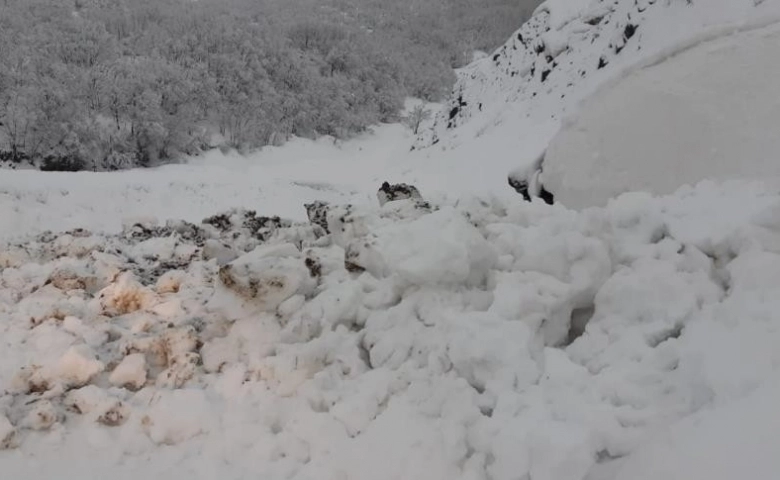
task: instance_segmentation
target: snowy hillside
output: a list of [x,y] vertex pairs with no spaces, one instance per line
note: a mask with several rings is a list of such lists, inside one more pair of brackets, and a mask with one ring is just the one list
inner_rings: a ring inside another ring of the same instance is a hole
[[462,147],[475,151],[482,149],[496,153],[483,161],[485,168],[507,172],[527,167],[543,152],[565,118],[577,111],[579,103],[601,88],[606,89],[636,69],[657,63],[697,44],[742,30],[770,24],[780,19],[780,2],[772,0],[656,0],[549,0],[540,6],[533,17],[502,47],[491,55],[462,70],[450,101],[437,116],[435,127],[418,139],[417,147],[449,148]]
[[[186,164],[117,173],[0,172],[0,479],[160,480],[695,480],[774,479],[780,470],[780,349],[780,193],[764,182],[707,180],[662,197],[630,191],[603,205],[579,211],[538,201],[525,202],[506,185],[507,172],[538,157],[579,100],[634,68],[711,37],[706,49],[737,51],[765,33],[735,35],[724,44],[723,32],[769,22],[780,2],[747,0],[547,1],[505,48],[465,71],[457,97],[422,149],[403,125],[384,125],[350,142],[296,140],[246,157],[215,152]],[[419,190],[385,184],[410,180]]]
[[780,123],[780,101],[776,80],[780,74],[780,27],[773,26],[737,33],[694,47],[653,67],[633,72],[609,88],[604,88],[586,100],[553,139],[545,155],[544,166],[545,186],[558,193],[557,199],[571,207],[603,205],[611,198],[625,191],[643,190],[663,194],[672,193],[683,184],[694,184],[705,177],[710,179],[759,178],[767,182],[780,178],[780,137],[773,126]]

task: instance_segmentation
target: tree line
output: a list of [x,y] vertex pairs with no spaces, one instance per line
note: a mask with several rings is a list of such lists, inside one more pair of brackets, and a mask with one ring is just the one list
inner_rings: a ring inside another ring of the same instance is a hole
[[436,101],[448,92],[454,80],[453,69],[467,62],[475,50],[490,50],[511,34],[538,1],[494,0],[123,0],[0,0],[0,160],[32,161],[49,170],[109,170],[160,164],[205,149],[224,146],[244,150],[283,142],[291,136],[315,137],[324,134],[344,139],[376,123],[396,120],[407,95]]

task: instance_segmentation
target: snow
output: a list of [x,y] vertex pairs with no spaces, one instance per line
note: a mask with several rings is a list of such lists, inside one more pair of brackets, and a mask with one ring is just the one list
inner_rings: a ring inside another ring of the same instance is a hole
[[158,444],[175,445],[198,435],[208,433],[209,426],[214,420],[214,404],[209,402],[203,390],[197,389],[179,389],[152,399],[152,405],[147,414],[141,420],[141,424],[151,440]]
[[780,138],[766,127],[777,123],[780,110],[774,79],[780,72],[780,63],[774,53],[780,44],[780,30],[776,26],[733,35],[695,47],[652,67],[640,70],[586,100],[574,118],[567,122],[551,143],[546,155],[544,166],[545,185],[556,193],[557,199],[572,207],[602,205],[621,192],[642,190],[660,194],[672,193],[683,185],[696,183],[703,178],[725,180],[737,178],[780,179],[780,168],[775,154],[780,150]]
[[0,415],[0,450],[3,450],[9,448],[13,445],[13,438],[15,434],[15,430],[13,426],[10,422],[4,415]]
[[58,365],[58,376],[69,387],[79,387],[88,383],[94,376],[103,371],[105,367],[103,363],[97,360],[94,352],[86,345],[78,345],[70,348],[60,359]]
[[777,453],[780,443],[777,433],[779,427],[776,406],[780,398],[780,388],[775,380],[741,400],[727,406],[707,409],[659,433],[653,441],[644,446],[618,470],[616,480],[664,480],[700,479],[723,480],[737,478],[747,473],[754,478],[773,478],[780,469]]
[[140,389],[146,382],[147,375],[146,366],[146,360],[145,355],[138,353],[127,355],[111,373],[109,377],[109,382],[113,385],[120,387],[125,387],[135,389]]
[[534,15],[538,15],[542,12],[549,14],[550,20],[550,26],[555,30],[559,30],[574,19],[578,18],[589,5],[592,0],[546,0],[535,10]]
[[[702,138],[709,139],[724,131],[729,119],[743,119],[755,129],[738,126],[740,136],[734,144],[746,148],[751,160],[771,145],[760,127],[778,122],[778,113],[772,101],[759,105],[761,98],[751,97],[752,89],[741,86],[720,98],[716,92],[728,91],[727,79],[736,82],[746,79],[760,91],[768,91],[776,70],[771,39],[743,57],[728,50],[746,39],[731,36],[738,32],[767,26],[780,21],[780,2],[745,0],[647,0],[637,1],[619,0],[565,1],[543,2],[534,16],[494,53],[462,69],[450,99],[436,117],[434,128],[423,131],[415,146],[429,152],[442,175],[451,172],[482,182],[493,181],[494,191],[504,187],[508,175],[529,182],[537,162],[563,124],[578,113],[582,102],[601,90],[608,96],[612,90],[625,92],[610,103],[612,117],[589,115],[571,128],[573,137],[580,127],[602,133],[608,124],[614,127],[609,134],[589,136],[593,145],[582,144],[586,151],[607,154],[611,165],[622,165],[601,176],[598,167],[591,172],[587,167],[595,162],[587,158],[572,169],[565,185],[555,185],[564,200],[570,189],[595,190],[600,206],[607,195],[645,189],[664,194],[673,193],[674,187],[710,177],[705,157],[690,163],[683,181],[639,173],[618,177],[622,171],[639,166],[645,174],[656,162],[642,162],[656,151],[667,154],[680,145],[698,154],[708,145],[694,143]],[[673,85],[650,98],[640,92],[653,88],[649,75],[639,90],[634,89],[636,82],[621,88],[622,80],[638,70],[657,64],[655,79],[670,72],[666,85],[699,69],[700,73],[721,72],[704,84],[704,92],[696,92],[696,78],[687,79],[688,90]],[[720,38],[724,51],[710,56],[687,55],[698,65],[682,66],[684,55],[672,58],[694,46]],[[776,175],[771,158],[758,158],[751,163],[755,171],[744,168],[745,174],[762,175],[766,169]],[[734,149],[720,149],[725,172],[735,169]],[[666,121],[668,109],[673,113],[686,109],[674,101],[674,92],[689,105],[685,117]],[[625,139],[638,139],[647,138],[638,156],[623,160],[633,144]],[[612,144],[601,146],[601,140],[625,145],[620,157],[609,154]],[[475,158],[479,159],[479,169],[461,170],[461,166]],[[646,146],[660,137],[664,141],[674,138],[666,147]],[[571,198],[572,208],[597,203]],[[676,126],[692,131],[691,138],[671,131]],[[716,145],[728,145],[733,135],[715,138]],[[437,160],[439,151],[450,154],[447,162]],[[680,159],[675,154],[661,160],[670,164]],[[669,93],[662,103],[654,104],[662,93]],[[645,120],[645,110],[658,112]],[[542,180],[547,185],[549,176],[545,171]],[[568,162],[575,163],[575,158],[566,156]]]
[[[51,234],[16,243],[2,276],[3,362],[0,372],[0,403],[7,449],[0,457],[3,470],[16,478],[44,478],[58,473],[93,478],[167,475],[176,478],[248,477],[398,479],[420,478],[579,479],[610,471],[608,479],[663,478],[668,472],[645,467],[668,455],[696,480],[695,464],[676,451],[669,453],[665,435],[673,435],[685,449],[700,449],[686,420],[700,417],[723,429],[712,410],[736,408],[771,386],[780,365],[776,321],[780,232],[776,218],[780,195],[757,184],[709,182],[662,198],[640,193],[624,195],[605,206],[579,212],[538,202],[468,199],[422,203],[410,199],[353,206],[330,205],[326,235],[320,225],[282,220],[266,228],[247,212],[232,211],[229,224],[163,225],[145,230],[130,222],[121,232],[102,232],[96,222],[85,235]],[[222,266],[204,255],[209,239],[238,255]],[[259,302],[262,282],[271,277],[288,286]],[[773,459],[732,454],[771,467]],[[173,251],[195,252],[177,258]]]
[[[506,173],[526,156],[538,159],[564,110],[552,85],[528,117],[506,109],[474,140],[463,123],[433,148],[409,150],[413,137],[399,125],[385,125],[351,142],[298,140],[245,157],[214,152],[185,165],[117,173],[49,174],[17,170],[0,175],[0,468],[4,478],[169,479],[482,480],[723,480],[746,474],[770,479],[777,470],[779,377],[780,195],[770,182],[741,180],[706,180],[661,194],[634,191],[584,210],[524,201],[506,185]],[[717,25],[743,25],[777,5],[768,1],[756,7],[737,1],[707,9],[699,2],[646,2],[616,3],[618,14],[648,12],[639,32],[651,32],[673,16],[666,42],[641,44],[658,53],[681,39],[703,38]],[[391,199],[376,193],[383,181],[414,183],[423,198]],[[755,30],[699,47],[735,46],[768,32]],[[618,19],[591,1],[578,18]],[[526,29],[544,24],[563,3],[551,2]],[[482,114],[484,121],[505,91],[490,88]],[[590,24],[573,19],[561,26],[560,35],[573,35]],[[310,222],[304,204],[319,200],[330,203]],[[561,63],[586,43],[568,42],[566,49],[554,48]],[[553,72],[547,82],[564,82]]]

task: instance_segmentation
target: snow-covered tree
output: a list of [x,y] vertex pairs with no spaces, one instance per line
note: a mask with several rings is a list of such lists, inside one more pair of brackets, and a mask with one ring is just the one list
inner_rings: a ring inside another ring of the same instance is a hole
[[513,0],[207,0],[192,2],[187,0],[1,0],[0,5],[0,149],[4,157],[29,158],[52,167],[111,169],[159,163],[215,144],[208,137],[219,138],[229,146],[248,150],[295,135],[348,137],[377,122],[397,120],[405,98],[411,95],[430,101],[447,94],[454,80],[452,68],[462,65],[476,48],[499,44],[527,13],[528,6]]

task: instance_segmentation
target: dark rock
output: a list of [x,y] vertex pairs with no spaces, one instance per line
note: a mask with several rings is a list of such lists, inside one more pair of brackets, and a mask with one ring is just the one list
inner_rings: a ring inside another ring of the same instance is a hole
[[382,206],[389,202],[398,200],[411,199],[422,201],[423,199],[417,188],[413,186],[403,183],[390,185],[388,182],[384,182],[378,191],[377,196],[381,207]]
[[[277,229],[290,227],[292,223],[277,216],[268,217],[264,216],[258,216],[254,210],[236,210],[219,214],[204,219],[202,223],[214,226],[224,235],[236,237],[240,236],[241,230],[248,235],[262,241],[266,241]],[[233,220],[237,215],[239,224],[234,224]]]
[[232,224],[229,215],[225,213],[221,213],[207,218],[202,221],[203,224],[211,225],[223,232],[227,231],[231,228]]
[[527,181],[514,178],[510,176],[508,180],[509,185],[518,193],[522,195],[525,200],[530,202],[531,198],[528,191],[528,185]]
[[625,26],[623,36],[626,41],[632,38],[636,32],[637,28],[638,27],[630,23]]
[[320,201],[316,201],[309,204],[304,204],[307,214],[308,219],[312,224],[320,226],[326,233],[330,233],[327,221],[327,215],[329,208],[329,204],[326,202]]
[[284,221],[278,216],[269,217],[263,216],[257,216],[255,211],[250,210],[243,213],[242,227],[246,229],[256,238],[262,241],[266,240],[279,228],[292,226],[290,222]]
[[552,205],[554,202],[554,195],[550,192],[543,187],[545,186],[541,186],[539,194],[539,197],[549,205]]
[[448,124],[448,128],[454,128],[455,124],[455,120],[463,108],[464,108],[469,104],[464,101],[462,93],[455,101],[455,105],[450,109],[449,113]]
[[318,278],[322,276],[322,266],[319,260],[311,255],[309,255],[305,260],[305,265],[310,273],[311,277]]

